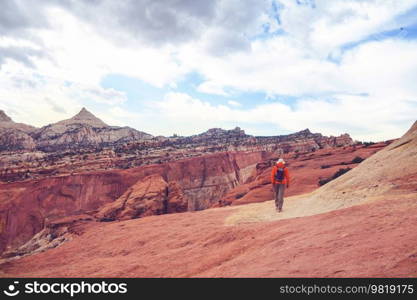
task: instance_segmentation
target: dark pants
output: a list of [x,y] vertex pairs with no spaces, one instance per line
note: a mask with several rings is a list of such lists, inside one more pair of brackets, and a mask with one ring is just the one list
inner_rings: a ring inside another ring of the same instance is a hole
[[277,209],[280,210],[282,209],[284,198],[285,184],[275,184],[273,185],[275,200],[275,204]]

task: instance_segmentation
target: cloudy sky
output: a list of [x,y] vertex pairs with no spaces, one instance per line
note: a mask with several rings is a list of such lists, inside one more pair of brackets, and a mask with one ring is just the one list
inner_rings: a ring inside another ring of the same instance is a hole
[[111,125],[129,126],[156,135],[190,135],[215,127],[229,129],[238,126],[255,135],[274,135],[290,133],[307,128],[328,135],[337,135],[347,132],[355,139],[376,141],[400,137],[417,118],[417,0],[213,0],[88,0],[1,0],[0,19],[0,107],[16,121],[41,126],[71,117],[84,106]]

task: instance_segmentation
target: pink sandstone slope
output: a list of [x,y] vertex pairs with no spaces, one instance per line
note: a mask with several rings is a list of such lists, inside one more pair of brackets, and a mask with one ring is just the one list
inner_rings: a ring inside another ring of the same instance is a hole
[[[409,277],[417,277],[417,217],[417,204],[415,199],[395,197],[369,204],[361,205],[308,217],[234,225],[224,224],[227,217],[236,212],[239,207],[218,208],[198,212],[148,217],[134,220],[106,223],[89,222],[83,225],[82,234],[59,247],[41,253],[4,263],[0,267],[1,277],[79,277],[246,277]],[[267,203],[273,211],[272,202]]]

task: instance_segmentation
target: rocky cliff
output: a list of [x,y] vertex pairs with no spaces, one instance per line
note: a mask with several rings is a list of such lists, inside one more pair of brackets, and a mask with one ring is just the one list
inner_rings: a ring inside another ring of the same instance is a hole
[[244,182],[255,167],[258,161],[265,159],[266,153],[220,153],[171,162],[164,164],[146,166],[124,170],[78,174],[5,184],[0,184],[0,252],[13,249],[22,245],[56,219],[71,215],[88,213],[100,220],[109,220],[133,218],[150,215],[191,210],[200,210],[210,207],[220,199],[228,190]]

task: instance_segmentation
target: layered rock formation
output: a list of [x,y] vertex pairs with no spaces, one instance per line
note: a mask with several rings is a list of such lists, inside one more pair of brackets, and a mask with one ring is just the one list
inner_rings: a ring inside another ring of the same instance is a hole
[[53,220],[71,215],[89,213],[93,216],[100,210],[97,216],[101,219],[121,219],[141,217],[146,215],[204,209],[210,207],[215,203],[230,189],[244,182],[252,172],[258,162],[266,158],[267,153],[257,152],[251,153],[222,153],[176,161],[167,164],[151,165],[125,170],[87,173],[5,184],[0,185],[0,252],[21,246]]
[[48,152],[58,151],[68,149],[75,149],[100,147],[108,145],[114,145],[131,141],[143,140],[152,138],[152,136],[128,127],[123,127],[109,126],[85,109],[84,107],[77,115],[70,119],[43,127],[35,132],[33,136],[37,144],[37,149]]
[[152,136],[146,133],[138,131],[132,128],[126,127],[109,126],[85,109],[84,107],[77,115],[72,118],[53,124],[48,125],[38,129],[28,125],[14,122],[6,115],[4,111],[0,111],[0,151],[17,151],[21,150],[30,151],[36,150],[46,152],[61,152],[67,150],[84,151],[90,149],[102,148],[106,146],[110,147],[114,147],[120,144],[135,141],[140,141],[153,138]]
[[36,145],[33,139],[30,135],[25,132],[18,129],[10,128],[0,128],[0,151],[15,151],[28,150],[30,151],[35,149]]
[[115,201],[106,205],[100,209],[96,216],[99,220],[106,221],[121,220],[132,219],[152,215],[157,215],[175,212],[183,212],[188,210],[188,199],[185,197],[179,184],[175,182],[167,183],[161,175],[151,175],[139,180],[133,185],[120,197]]
[[[68,133],[66,126],[79,126],[78,124],[71,125],[66,120],[64,124],[53,126],[53,130],[47,126],[37,133],[35,141],[38,150],[24,153],[7,153],[7,155],[0,155],[0,181],[6,182],[41,178],[53,175],[113,169],[126,169],[144,165],[157,164],[219,152],[257,152],[264,151],[281,155],[293,152],[311,152],[316,150],[353,145],[352,139],[346,134],[339,137],[327,137],[305,130],[294,134],[274,137],[255,137],[247,135],[239,128],[232,130],[213,129],[200,135],[188,137],[179,137],[142,139],[124,143],[126,140],[138,138],[129,135],[129,129],[122,128],[112,129],[105,127],[93,129],[82,125],[82,130],[77,129],[73,132]],[[101,143],[96,141],[104,141],[101,137],[107,130],[122,134],[123,138],[114,143]],[[59,135],[54,135],[60,130],[67,133]],[[97,121],[95,126],[105,126]],[[45,151],[40,152],[40,145]],[[9,138],[6,134],[3,139]],[[42,132],[42,138],[38,136]]]
[[100,172],[80,175],[58,177],[0,185],[0,252],[13,249],[24,244],[51,222],[60,218],[80,213],[95,211],[105,204],[113,201],[122,195],[125,190],[138,180],[128,172]]

